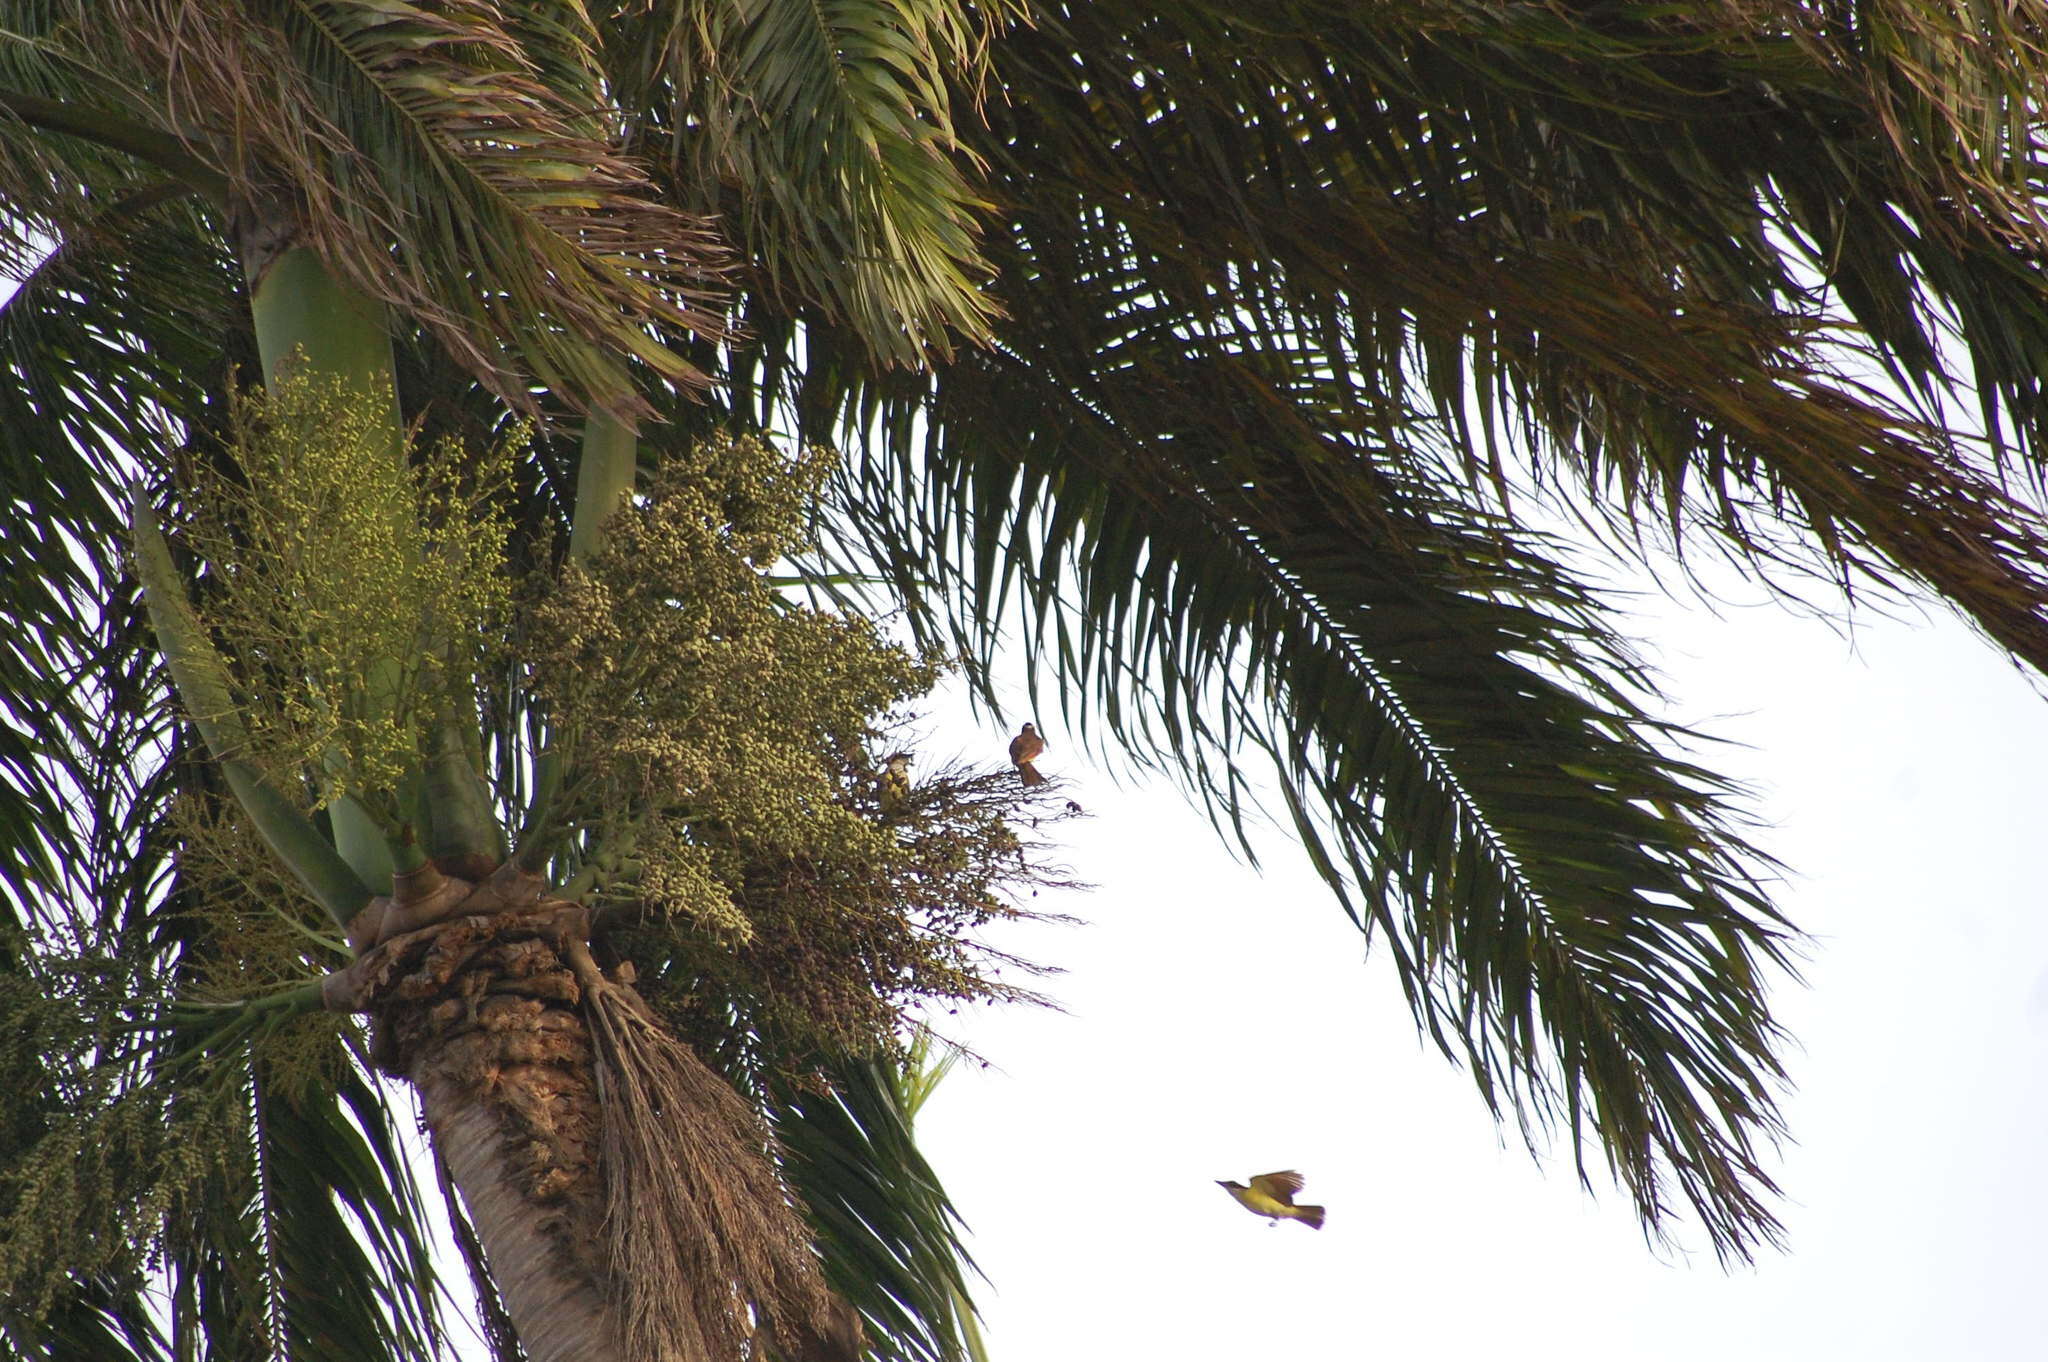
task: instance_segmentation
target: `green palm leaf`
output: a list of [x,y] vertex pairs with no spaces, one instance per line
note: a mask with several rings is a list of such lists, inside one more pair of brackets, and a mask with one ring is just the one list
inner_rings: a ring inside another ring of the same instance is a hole
[[437,1285],[420,1210],[383,1101],[358,1079],[348,1078],[337,1094],[258,1081],[244,1091],[252,1139],[227,1151],[224,1163],[188,1216],[172,1229],[166,1255],[173,1324],[179,1346],[223,1358],[390,1359],[397,1362],[441,1356]]
[[[0,1352],[24,1362],[157,1362],[168,1357],[159,1325],[152,1313],[140,1265],[131,1263],[74,1275],[66,1291],[44,1312],[31,1312],[25,1299],[0,1301]],[[61,1083],[63,1064],[44,1051],[40,1029],[16,1024],[0,1044],[0,1081],[11,1098],[0,1111],[0,1224],[16,1214],[20,1192],[7,1177],[62,1117]],[[21,1019],[15,1002],[41,992],[41,982],[31,977],[30,962],[16,946],[25,936],[18,925],[30,909],[25,896],[14,896],[8,919],[0,919],[0,1006],[6,1006],[11,1023]]]
[[[1326,874],[1393,950],[1420,1023],[1472,1064],[1491,1102],[1595,1140],[1651,1226],[1688,1201],[1725,1253],[1774,1235],[1759,1144],[1778,1130],[1770,1096],[1778,1075],[1758,968],[1785,951],[1722,783],[1679,754],[1687,735],[1654,717],[1646,675],[1555,549],[1488,508],[1523,452],[1566,460],[1621,492],[1617,523],[1654,504],[1716,531],[1761,563],[1796,551],[1934,583],[2010,647],[2036,647],[2039,522],[1926,428],[1830,369],[1829,332],[1795,309],[1791,265],[1744,232],[1710,250],[1756,191],[1741,169],[1632,190],[1606,227],[1570,216],[1613,186],[1525,128],[1527,91],[1467,59],[1460,34],[1302,6],[1299,26],[1252,34],[1213,11],[1064,11],[998,48],[998,77],[1011,95],[977,148],[1007,226],[989,240],[1007,321],[991,354],[963,356],[928,385],[871,377],[851,337],[824,324],[759,328],[761,360],[734,381],[767,420],[788,404],[815,433],[836,427],[867,452],[847,496],[860,558],[890,569],[932,630],[988,669],[1006,634],[1073,706],[1086,697],[1119,741],[1179,763],[1218,818],[1240,827],[1250,787],[1235,759],[1260,749],[1277,765],[1293,822]],[[1497,427],[1511,405],[1523,423],[1518,444]],[[1648,52],[1684,56],[1683,34]]]
[[300,233],[350,285],[400,308],[504,396],[522,402],[534,382],[575,403],[640,410],[621,358],[629,355],[672,384],[702,381],[678,347],[721,326],[705,306],[714,294],[720,250],[702,224],[652,199],[643,171],[616,152],[594,56],[596,34],[581,6],[504,6],[473,0],[433,7],[352,0],[282,0],[265,6],[137,0],[113,14],[95,5],[91,16],[57,6],[39,39],[76,67],[119,77],[146,128],[172,135],[226,184],[243,263],[255,272]]
[[675,193],[690,206],[716,216],[734,236],[762,293],[789,303],[813,303],[863,337],[879,359],[911,365],[986,337],[993,305],[980,289],[988,271],[978,249],[976,215],[984,206],[968,178],[957,113],[974,107],[989,41],[1015,10],[1014,0],[974,7],[949,0],[691,0],[648,9],[644,17],[607,26],[607,55],[629,105],[648,120],[637,139],[667,157]]
[[[895,565],[929,622],[990,667],[999,640],[1013,638],[1072,705],[1091,700],[1119,740],[1176,753],[1215,815],[1242,830],[1253,784],[1238,762],[1257,749],[1277,766],[1297,831],[1326,874],[1393,952],[1420,1022],[1470,1061],[1489,1096],[1537,1121],[1557,1114],[1576,1135],[1582,1115],[1654,1224],[1665,1214],[1664,1178],[1674,1177],[1724,1245],[1771,1230],[1754,1138],[1776,1128],[1767,1090],[1776,1073],[1755,965],[1782,952],[1717,780],[1667,751],[1673,733],[1640,709],[1641,679],[1585,590],[1490,519],[1427,485],[1395,479],[1333,433],[1233,426],[1259,395],[1247,368],[1195,366],[1183,352],[1174,366],[1135,360],[1121,381],[1073,392],[1030,361],[959,366],[943,378],[932,413],[943,456],[975,450],[974,476],[939,480],[913,449],[873,462],[855,510],[868,557]],[[954,565],[935,580],[912,546],[945,545]],[[1013,614],[948,608],[1016,596]]]
[[[870,381],[831,331],[807,327],[804,381],[767,389],[820,431],[835,421],[870,453],[849,498],[862,555],[888,566],[936,630],[988,666],[1005,631],[1069,702],[1088,694],[1120,740],[1176,759],[1220,819],[1239,820],[1246,791],[1232,755],[1256,747],[1276,761],[1296,827],[1331,881],[1381,930],[1423,1024],[1472,1063],[1490,1100],[1591,1133],[1653,1227],[1673,1182],[1726,1253],[1774,1235],[1757,1143],[1775,1132],[1773,1039],[1757,970],[1785,950],[1719,781],[1682,758],[1599,605],[1534,538],[1485,509],[1526,459],[1569,467],[1624,535],[1705,527],[1759,568],[1823,565],[1847,585],[1917,579],[2037,667],[2048,659],[2043,523],[1967,447],[1843,372],[1887,365],[1933,400],[1943,383],[1922,283],[1962,314],[1979,298],[2001,322],[1965,332],[2024,441],[2034,403],[2024,328],[2043,315],[2039,282],[2009,269],[2010,239],[1980,234],[1939,266],[1904,230],[1877,248],[1803,250],[1790,202],[1850,199],[1929,173],[1842,109],[1863,107],[1808,32],[1735,36],[1709,14],[1582,21],[1552,8],[1447,4],[1386,11],[1308,4],[1265,13],[1256,32],[1218,7],[1061,7],[999,49],[997,77],[1011,94],[981,146],[1009,231],[990,248],[1009,315],[993,355],[966,357],[929,386]],[[1804,277],[1820,267],[1870,331],[1869,350],[1828,319]],[[2002,193],[2040,183],[2039,167],[2009,156]],[[1840,154],[1816,172],[1799,159],[1819,141]]]
[[921,1101],[949,1064],[930,1064],[927,1047],[919,1045],[901,1070],[890,1060],[849,1060],[832,1065],[826,1075],[832,1092],[812,1091],[782,1084],[771,1096],[771,1111],[784,1154],[784,1172],[810,1214],[833,1289],[866,1320],[870,1357],[879,1362],[977,1362],[982,1355],[965,1277],[973,1265],[960,1241],[960,1222],[939,1181],[914,1144],[913,1121]]
[[285,1337],[273,1340],[296,1357],[344,1359],[388,1358],[395,1362],[435,1356],[440,1350],[438,1285],[422,1203],[386,1097],[352,1072],[334,1092],[305,1089],[284,1093],[258,1088],[261,1174],[258,1206],[273,1294]]

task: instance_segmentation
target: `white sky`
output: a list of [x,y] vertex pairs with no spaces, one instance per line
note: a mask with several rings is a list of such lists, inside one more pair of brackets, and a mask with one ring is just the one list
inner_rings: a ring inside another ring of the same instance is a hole
[[[1793,869],[1779,903],[1812,938],[1805,985],[1777,989],[1777,1014],[1797,1039],[1785,1109],[1795,1140],[1777,1163],[1790,1250],[1726,1273],[1690,1226],[1687,1255],[1647,1248],[1620,1193],[1583,1194],[1562,1150],[1542,1168],[1495,1131],[1469,1080],[1418,1041],[1390,973],[1277,835],[1263,875],[1239,866],[1169,785],[1125,791],[1086,764],[1049,713],[1046,770],[1068,778],[1093,817],[1067,826],[1073,868],[1097,890],[1048,905],[1089,920],[1082,928],[1032,927],[1004,943],[1067,970],[1048,984],[1068,1012],[1015,1009],[945,1019],[994,1065],[954,1071],[921,1117],[921,1144],[973,1229],[989,1346],[998,1362],[1156,1357],[1188,1362],[1300,1357],[1695,1359],[1993,1362],[2039,1356],[2048,1315],[2042,1134],[2048,1130],[2048,916],[2041,912],[2048,707],[1994,650],[1947,617],[1904,624],[1865,615],[1851,639],[1773,607],[1737,609],[1727,619],[1657,603],[1644,629],[1683,721],[1749,745],[1711,753],[1710,763],[1759,787],[1760,843]],[[1213,1181],[1292,1166],[1330,1216],[1321,1233],[1248,1216]],[[947,715],[934,747],[1007,740]]]

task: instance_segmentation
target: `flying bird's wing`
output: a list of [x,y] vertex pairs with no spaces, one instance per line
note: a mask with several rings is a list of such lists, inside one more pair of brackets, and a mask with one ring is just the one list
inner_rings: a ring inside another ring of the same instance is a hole
[[1302,1190],[1305,1181],[1300,1173],[1289,1170],[1258,1175],[1251,1178],[1250,1187],[1282,1203],[1291,1204],[1292,1197]]

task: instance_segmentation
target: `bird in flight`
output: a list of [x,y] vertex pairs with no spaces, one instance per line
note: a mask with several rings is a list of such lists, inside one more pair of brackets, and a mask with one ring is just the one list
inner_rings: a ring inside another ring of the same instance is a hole
[[1325,1218],[1325,1208],[1318,1205],[1295,1205],[1292,1198],[1305,1186],[1301,1173],[1289,1170],[1252,1176],[1249,1186],[1232,1181],[1219,1180],[1218,1184],[1226,1189],[1232,1197],[1247,1209],[1276,1223],[1283,1218],[1297,1220],[1315,1229],[1321,1229]]
[[901,807],[908,796],[910,788],[908,769],[911,759],[910,754],[899,752],[888,757],[884,763],[885,769],[879,780],[880,805],[884,812],[892,812]]
[[1009,747],[1009,755],[1012,762],[1018,769],[1022,783],[1028,786],[1044,783],[1045,778],[1034,766],[1035,759],[1045,751],[1046,745],[1032,723],[1025,723],[1019,733],[1012,740]]

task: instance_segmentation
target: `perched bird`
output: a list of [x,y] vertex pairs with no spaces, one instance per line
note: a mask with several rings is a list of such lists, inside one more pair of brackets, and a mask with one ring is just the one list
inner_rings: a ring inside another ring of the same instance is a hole
[[884,771],[879,779],[879,803],[883,812],[893,812],[900,808],[909,795],[910,787],[908,767],[912,759],[910,754],[899,752],[888,757],[884,764]]
[[1276,1222],[1282,1219],[1297,1220],[1315,1229],[1321,1229],[1325,1218],[1325,1208],[1318,1205],[1294,1205],[1292,1198],[1305,1186],[1302,1174],[1289,1170],[1253,1176],[1248,1186],[1231,1181],[1218,1181],[1236,1201],[1252,1212]]
[[1029,786],[1043,783],[1046,779],[1034,766],[1035,759],[1045,751],[1046,745],[1032,723],[1024,723],[1019,734],[1012,739],[1009,748],[1010,759],[1018,769],[1023,784]]

